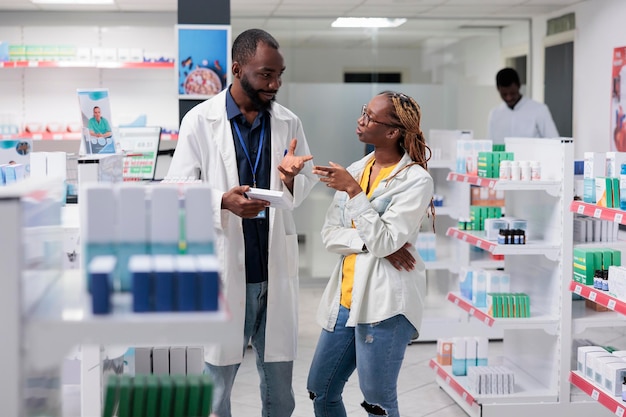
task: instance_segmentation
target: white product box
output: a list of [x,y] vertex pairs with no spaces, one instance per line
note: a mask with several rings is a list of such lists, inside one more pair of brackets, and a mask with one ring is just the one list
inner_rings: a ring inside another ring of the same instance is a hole
[[609,291],[609,295],[610,295],[621,300],[626,300],[626,267],[622,266],[609,266],[608,279]]
[[599,351],[593,352],[588,352],[585,356],[585,367],[584,374],[586,378],[590,380],[594,380],[594,375],[596,364],[596,359],[600,357],[613,357],[609,352],[605,350],[604,352]]
[[466,338],[466,370],[472,367],[477,367],[477,346],[476,339],[472,337],[468,337],[470,338]]
[[452,357],[452,371],[453,375],[460,376],[466,376],[466,339],[461,337],[453,338]]
[[612,178],[619,178],[621,171],[621,165],[626,163],[626,152],[618,152],[613,151],[609,152],[606,152],[605,156],[606,160],[606,176]]
[[169,353],[170,355],[170,374],[175,375],[186,375],[187,373],[186,362],[187,364],[186,351],[186,347],[170,347]]
[[500,229],[508,229],[509,225],[507,221],[503,219],[499,218],[485,218],[484,221],[484,228],[486,236],[486,239],[493,241],[497,241],[499,234]]
[[134,361],[135,359],[135,375],[145,375],[152,374],[152,347],[136,347],[135,350]]
[[586,366],[586,357],[587,353],[592,352],[608,352],[600,346],[580,346],[577,350],[577,370],[584,375]]
[[488,339],[485,337],[475,337],[476,342],[477,350],[476,358],[477,366],[488,366]]
[[595,357],[591,360],[593,372],[593,381],[598,385],[602,386],[605,378],[604,377],[605,366],[610,363],[618,362],[619,363],[626,363],[620,358],[612,355],[609,357]]
[[187,361],[187,374],[191,374],[200,375],[203,373],[205,364],[204,357],[204,348],[200,346],[196,347],[186,347],[187,351],[186,355]]
[[584,165],[583,178],[593,178],[606,176],[606,154],[602,152],[584,152]]
[[617,396],[621,395],[622,389],[622,384],[626,375],[626,361],[622,361],[605,363],[603,369],[603,378],[604,380],[603,385],[605,389],[609,391],[612,395]]
[[170,351],[169,347],[154,347],[152,352],[153,352],[152,360],[153,364],[153,374],[158,375],[166,375],[170,373],[170,359],[169,355]]
[[487,285],[486,274],[484,270],[478,270],[474,275],[472,283],[472,302],[476,308],[487,308]]
[[486,277],[486,290],[487,294],[491,293],[495,293],[502,292],[500,283],[502,274],[499,271],[489,270],[485,271]]

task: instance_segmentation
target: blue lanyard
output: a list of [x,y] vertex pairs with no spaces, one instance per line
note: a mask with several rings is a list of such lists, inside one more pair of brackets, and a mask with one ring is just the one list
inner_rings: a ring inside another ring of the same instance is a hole
[[253,166],[246,146],[243,140],[238,124],[236,120],[234,120],[234,126],[240,143],[242,147],[247,160],[249,163],[253,178],[253,187],[257,188],[256,187],[256,173],[259,163],[264,141],[265,121],[265,117],[263,117],[262,121],[259,145],[257,153],[256,160],[254,166]]

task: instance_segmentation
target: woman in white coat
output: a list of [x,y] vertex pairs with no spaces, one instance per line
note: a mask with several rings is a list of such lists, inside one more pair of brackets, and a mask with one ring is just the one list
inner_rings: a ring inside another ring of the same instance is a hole
[[421,110],[413,98],[394,92],[383,92],[364,105],[355,130],[360,141],[374,146],[375,150],[346,169],[331,162],[329,167],[315,166],[313,172],[321,177],[321,181],[337,191],[327,213],[321,237],[328,250],[342,255],[331,276],[322,298],[317,316],[318,323],[323,327],[309,373],[308,386],[316,417],[346,417],[342,396],[343,387],[355,369],[364,398],[362,405],[369,416],[399,417],[397,397],[397,381],[406,348],[419,331],[423,306],[418,281],[425,279],[425,267],[411,243],[416,242],[420,225],[432,200],[433,181],[427,170],[427,147],[420,126]]
[[257,187],[282,191],[292,198],[294,207],[301,203],[317,181],[312,172],[311,156],[299,118],[289,110],[274,101],[284,69],[284,61],[275,39],[265,31],[252,29],[239,34],[233,45],[233,84],[226,90],[190,110],[182,120],[177,147],[168,173],[169,177],[197,177],[212,187],[212,220],[216,229],[215,250],[221,265],[221,290],[232,316],[229,331],[222,335],[221,344],[205,348],[206,370],[214,380],[213,412],[220,417],[230,417],[230,394],[237,371],[249,342],[254,347],[261,384],[263,416],[290,416],[295,405],[291,384],[297,339],[298,255],[297,234],[291,210],[267,208],[267,202],[247,198],[245,192],[258,181]]

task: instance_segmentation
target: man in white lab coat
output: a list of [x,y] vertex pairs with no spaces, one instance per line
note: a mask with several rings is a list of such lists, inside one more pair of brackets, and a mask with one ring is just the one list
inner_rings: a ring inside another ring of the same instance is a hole
[[218,417],[231,417],[230,396],[235,376],[250,341],[255,352],[260,379],[263,416],[289,417],[296,406],[291,385],[297,340],[298,255],[297,234],[291,211],[268,207],[267,202],[247,198],[246,191],[251,187],[282,191],[293,198],[294,208],[301,203],[318,180],[312,173],[312,159],[299,118],[288,109],[275,102],[275,96],[281,84],[284,62],[277,41],[265,31],[253,29],[244,32],[235,39],[232,50],[233,83],[224,91],[195,107],[186,114],[181,124],[177,146],[167,177],[195,177],[212,186],[213,219],[216,230],[216,253],[222,265],[221,287],[232,316],[230,329],[219,346],[206,347],[206,371],[214,378],[213,411]]
[[503,102],[489,113],[488,132],[488,138],[492,140],[494,144],[504,144],[504,137],[524,137],[557,138],[559,135],[549,109],[546,105],[520,95],[520,81],[518,73],[512,68],[504,68],[496,74],[496,85]]

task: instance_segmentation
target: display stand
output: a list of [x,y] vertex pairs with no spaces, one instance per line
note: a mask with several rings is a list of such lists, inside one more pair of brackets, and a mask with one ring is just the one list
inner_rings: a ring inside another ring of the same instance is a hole
[[[4,341],[0,346],[0,353],[5,361],[3,371],[0,375],[0,401],[5,416],[26,416],[26,409],[23,401],[25,377],[31,371],[58,371],[63,358],[74,345],[109,345],[138,346],[171,345],[173,340],[183,344],[201,345],[220,342],[232,329],[228,322],[229,315],[223,303],[217,313],[148,313],[140,314],[132,312],[130,294],[115,294],[113,298],[114,313],[97,317],[91,313],[90,298],[86,293],[79,269],[61,272],[61,267],[50,269],[47,265],[60,265],[62,250],[49,252],[53,246],[46,243],[44,235],[58,238],[58,243],[62,242],[60,204],[47,204],[52,193],[61,196],[64,190],[62,182],[28,179],[11,186],[0,188],[0,217],[3,221],[3,230],[0,236],[0,265],[4,266],[0,295],[0,314],[3,318]],[[99,403],[88,405],[88,412],[82,415],[99,415]]]
[[[436,146],[443,149],[442,159],[429,160],[428,169],[434,181],[435,193],[442,196],[443,205],[435,207],[436,218],[436,246],[437,260],[424,262],[427,272],[427,284],[423,290],[425,307],[418,341],[434,341],[459,335],[478,335],[493,339],[502,339],[502,329],[484,326],[473,316],[455,308],[447,303],[441,303],[441,299],[456,285],[459,267],[481,262],[486,268],[502,266],[502,261],[479,259],[473,259],[469,247],[446,235],[446,230],[457,224],[459,219],[469,217],[470,197],[470,185],[461,181],[447,181],[455,166],[452,155],[456,148],[456,139],[451,141],[439,135]],[[430,218],[423,221],[422,231],[431,231]]]
[[[478,406],[467,409],[462,403],[463,397],[457,394],[452,396],[470,415],[486,417],[507,416],[552,416],[556,415],[583,416],[596,415],[597,409],[587,403],[573,403],[570,399],[571,386],[569,382],[572,332],[572,301],[567,283],[572,276],[573,216],[568,208],[573,198],[573,143],[571,139],[506,139],[506,150],[514,153],[516,160],[540,161],[542,169],[542,180],[525,182],[501,181],[451,173],[447,179],[505,191],[505,210],[508,216],[526,219],[528,223],[527,245],[500,245],[485,238],[484,233],[462,231],[451,227],[446,233],[467,245],[474,245],[494,254],[505,255],[504,268],[511,276],[511,292],[526,292],[531,298],[531,317],[527,319],[492,319],[455,294],[448,295],[450,301],[464,311],[478,316],[483,325],[503,328],[503,357],[489,358],[490,364],[503,364],[514,370],[516,381],[515,394],[483,397],[468,391]],[[449,373],[442,378],[437,364],[437,381],[444,390],[451,385],[446,378],[464,388],[464,377],[456,377]]]

